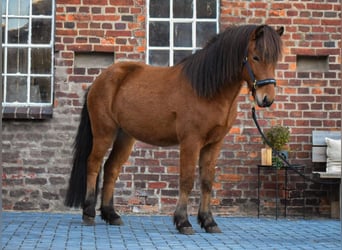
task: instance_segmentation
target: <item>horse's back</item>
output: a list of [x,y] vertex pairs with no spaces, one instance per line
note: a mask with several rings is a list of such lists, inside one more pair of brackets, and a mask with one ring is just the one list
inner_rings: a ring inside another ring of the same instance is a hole
[[151,66],[141,62],[127,61],[123,61],[121,62],[115,63],[110,66],[101,73],[96,79],[92,85],[91,89],[96,89],[97,93],[101,89],[108,94],[108,91],[112,90],[116,91],[124,85],[127,86],[129,85],[139,87],[137,86],[142,86],[152,88],[158,91],[164,91],[161,90],[172,86],[167,86],[170,82],[172,78],[175,80],[174,77],[180,74],[173,74],[173,71],[175,71],[175,67],[163,67]]

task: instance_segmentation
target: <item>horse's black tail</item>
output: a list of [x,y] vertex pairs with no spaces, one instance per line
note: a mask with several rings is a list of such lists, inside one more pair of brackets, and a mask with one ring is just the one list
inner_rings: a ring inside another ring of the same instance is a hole
[[84,104],[81,115],[81,119],[78,130],[75,140],[74,145],[73,167],[71,173],[69,184],[65,200],[65,205],[69,207],[83,207],[85,199],[86,194],[87,176],[87,161],[92,149],[92,141],[93,137],[91,129],[91,125],[88,111],[87,106],[87,92],[85,95],[85,99]]

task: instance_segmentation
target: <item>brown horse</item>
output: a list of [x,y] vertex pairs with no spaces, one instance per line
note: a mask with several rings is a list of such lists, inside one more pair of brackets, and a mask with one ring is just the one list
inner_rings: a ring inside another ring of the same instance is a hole
[[207,232],[216,233],[221,232],[212,215],[210,204],[215,165],[221,146],[237,115],[237,97],[244,82],[246,82],[257,104],[261,107],[271,106],[275,96],[275,68],[281,53],[281,38],[283,28],[275,30],[266,25],[231,26],[213,38],[203,49],[188,57],[173,67],[154,67],[135,62],[121,62],[112,65],[97,77],[86,96],[75,144],[73,167],[65,202],[66,206],[75,207],[83,206],[83,222],[88,225],[94,224],[98,177],[103,158],[110,147],[113,147],[104,166],[104,175],[101,205],[101,218],[111,225],[122,225],[121,217],[115,212],[113,203],[114,187],[122,166],[127,160],[136,139],[153,145],[164,146],[180,144],[180,187],[179,197],[174,216],[174,223],[179,232],[192,235],[194,232],[188,219],[187,208],[189,195],[193,187],[196,165],[199,165],[201,189],[201,199],[198,214],[198,222]]

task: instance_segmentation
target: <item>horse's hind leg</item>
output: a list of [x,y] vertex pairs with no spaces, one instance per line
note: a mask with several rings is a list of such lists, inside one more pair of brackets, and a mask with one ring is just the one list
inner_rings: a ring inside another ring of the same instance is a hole
[[112,150],[105,164],[104,169],[104,178],[102,194],[101,213],[101,218],[111,225],[121,225],[122,223],[120,216],[115,212],[114,208],[113,195],[114,191],[115,183],[119,175],[122,166],[127,160],[131,152],[131,150],[135,140],[130,136],[120,129],[119,129],[115,140],[113,146]]
[[212,144],[206,146],[201,150],[199,164],[200,171],[201,191],[201,201],[198,214],[198,221],[202,228],[203,228],[209,233],[220,233],[221,231],[217,225],[213,217],[210,207],[212,187],[214,181],[216,160],[218,156],[222,143],[223,142]]
[[94,225],[94,219],[96,214],[95,210],[97,197],[97,188],[99,172],[101,167],[103,158],[108,150],[112,143],[116,128],[113,126],[100,126],[100,120],[96,120],[98,121],[92,123],[93,139],[93,145],[92,150],[88,158],[87,167],[87,188],[85,200],[83,207],[83,221],[85,225]]

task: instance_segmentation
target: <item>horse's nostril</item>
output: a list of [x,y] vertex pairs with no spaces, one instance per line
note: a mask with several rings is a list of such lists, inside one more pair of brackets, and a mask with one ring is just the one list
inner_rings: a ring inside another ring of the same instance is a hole
[[268,98],[266,95],[263,100],[263,105],[264,107],[268,107],[272,105],[273,101],[272,99],[272,101],[268,100]]

